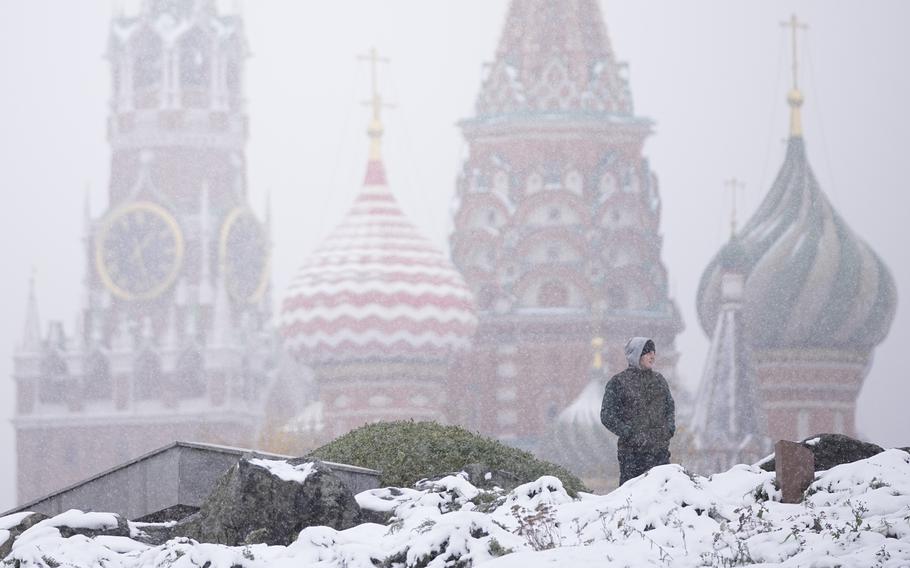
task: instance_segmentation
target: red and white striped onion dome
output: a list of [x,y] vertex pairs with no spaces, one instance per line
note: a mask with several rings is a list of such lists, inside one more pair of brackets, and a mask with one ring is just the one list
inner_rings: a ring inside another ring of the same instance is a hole
[[369,161],[363,187],[343,222],[327,237],[299,269],[283,302],[280,323],[287,348],[301,362],[311,365],[367,361],[427,362],[447,359],[456,351],[468,348],[477,323],[473,297],[463,278],[448,258],[417,230],[405,215],[387,184],[383,162],[376,156]]

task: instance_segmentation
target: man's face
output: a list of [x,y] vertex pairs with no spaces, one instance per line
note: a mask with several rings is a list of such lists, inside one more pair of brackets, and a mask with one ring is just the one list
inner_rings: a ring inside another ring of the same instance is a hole
[[645,370],[651,370],[653,367],[656,355],[656,352],[649,352],[649,353],[642,355],[640,359],[640,367]]

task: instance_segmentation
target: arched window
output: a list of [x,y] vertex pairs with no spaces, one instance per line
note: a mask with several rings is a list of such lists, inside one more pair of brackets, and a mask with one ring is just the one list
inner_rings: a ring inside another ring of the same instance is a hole
[[110,370],[110,366],[108,360],[102,353],[95,351],[89,355],[86,362],[85,373],[83,379],[83,395],[86,399],[93,400],[99,400],[110,399],[112,396],[112,382]]
[[493,184],[494,190],[504,195],[508,193],[510,182],[509,175],[504,171],[497,171],[494,175],[493,180]]
[[474,210],[471,214],[468,226],[473,229],[496,229],[503,224],[503,218],[499,211],[494,207],[485,207]]
[[49,350],[41,361],[40,366],[41,376],[39,390],[39,401],[46,403],[58,403],[66,400],[66,377],[68,373],[68,369],[65,361],[61,354],[54,350]]
[[180,83],[183,103],[184,107],[198,108],[207,106],[209,102],[208,96],[212,70],[210,41],[208,35],[197,29],[187,33],[181,40],[179,44],[179,57]]
[[608,295],[608,302],[610,308],[617,309],[626,309],[628,306],[628,296],[625,289],[619,285],[614,285],[609,287],[607,295]]
[[564,183],[566,189],[571,192],[579,195],[583,195],[583,179],[580,173],[576,170],[571,170],[566,175]]
[[616,192],[618,184],[617,185],[616,177],[610,172],[605,172],[601,177],[599,186],[602,198],[606,199],[612,196]]
[[193,348],[186,351],[181,355],[175,371],[174,382],[174,386],[180,394],[181,397],[199,397],[204,395],[206,391],[206,384],[204,370],[203,360],[202,356],[197,349]]
[[568,289],[561,282],[555,281],[547,281],[539,288],[537,303],[539,307],[553,308],[558,307],[564,307],[568,305],[569,297]]
[[469,264],[473,267],[489,271],[495,268],[496,255],[495,250],[488,246],[478,245],[471,253]]
[[162,390],[164,387],[164,383],[161,370],[161,365],[158,356],[151,352],[146,351],[140,354],[136,361],[134,368],[134,396],[136,400],[148,400],[161,398]]
[[145,28],[138,33],[131,47],[132,77],[136,108],[154,108],[160,105],[160,94],[163,77],[163,48],[160,38],[151,30]]
[[531,194],[535,193],[539,191],[543,188],[543,179],[541,175],[536,172],[532,172],[528,177],[526,181],[526,190],[527,194]]

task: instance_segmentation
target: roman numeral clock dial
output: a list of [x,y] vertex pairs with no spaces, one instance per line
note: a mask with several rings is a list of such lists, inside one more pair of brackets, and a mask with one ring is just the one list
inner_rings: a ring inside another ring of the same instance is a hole
[[184,243],[177,220],[163,208],[151,202],[134,202],[121,207],[111,212],[101,228],[96,241],[95,252],[96,269],[104,285],[117,297],[127,300],[147,300],[155,298],[168,289],[177,277],[183,259]]

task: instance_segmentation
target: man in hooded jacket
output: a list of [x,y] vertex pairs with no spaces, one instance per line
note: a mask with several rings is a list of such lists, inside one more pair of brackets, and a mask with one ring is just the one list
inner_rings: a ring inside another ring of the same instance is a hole
[[617,455],[620,467],[620,485],[646,472],[652,467],[669,463],[669,442],[675,432],[675,405],[667,382],[661,374],[653,370],[656,351],[653,339],[642,337],[632,337],[625,346],[625,355],[629,364],[628,368],[612,377],[606,386],[601,411],[601,421],[606,428],[618,436],[618,450]]

